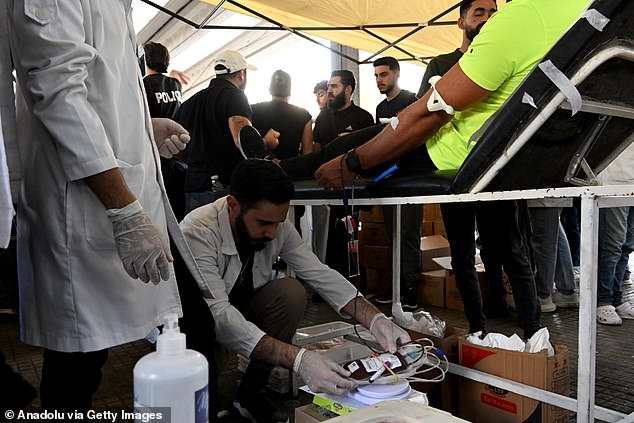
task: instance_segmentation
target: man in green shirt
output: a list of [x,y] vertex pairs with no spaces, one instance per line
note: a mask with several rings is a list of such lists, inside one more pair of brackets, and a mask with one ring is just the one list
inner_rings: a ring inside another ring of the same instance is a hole
[[[514,0],[491,17],[459,62],[436,83],[435,90],[430,90],[419,100],[400,113],[397,127],[389,125],[370,141],[347,154],[344,159],[338,157],[321,166],[314,175],[324,188],[339,188],[354,179],[356,173],[400,156],[425,143],[427,148],[429,169],[458,169],[474,146],[469,144],[469,138],[503,103],[519,84],[585,9],[589,0]],[[454,119],[453,110],[429,111],[428,100],[435,91],[444,100],[445,104],[460,112]],[[525,334],[529,336],[540,326],[538,314],[535,322],[523,322]]]

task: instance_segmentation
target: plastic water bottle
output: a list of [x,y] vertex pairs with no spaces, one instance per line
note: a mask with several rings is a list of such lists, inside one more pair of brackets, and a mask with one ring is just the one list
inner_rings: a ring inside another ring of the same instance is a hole
[[[185,334],[180,333],[177,314],[171,313],[164,316],[164,327],[162,333],[157,338],[157,350],[142,357],[136,364],[133,371],[134,379],[134,400],[135,422],[147,421],[148,415],[154,412],[154,418],[158,421],[170,421],[174,423],[205,423],[209,421],[208,374],[208,363],[203,355],[195,351],[186,349],[186,341]],[[162,418],[157,418],[156,413],[162,413]],[[170,413],[171,418],[167,420],[166,413]]]

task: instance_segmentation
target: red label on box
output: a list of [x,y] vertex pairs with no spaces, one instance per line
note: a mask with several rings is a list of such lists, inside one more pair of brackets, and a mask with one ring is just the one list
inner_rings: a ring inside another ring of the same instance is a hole
[[475,347],[470,346],[466,344],[462,344],[462,365],[467,367],[472,368],[480,361],[490,356],[495,354],[495,352],[488,351],[481,348]]
[[502,410],[513,414],[517,414],[517,404],[503,399],[486,393],[482,392],[480,396],[480,399],[482,403]]

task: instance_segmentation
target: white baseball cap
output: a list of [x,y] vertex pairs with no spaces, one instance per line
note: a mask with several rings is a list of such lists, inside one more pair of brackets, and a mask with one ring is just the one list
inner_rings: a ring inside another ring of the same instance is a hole
[[242,54],[234,50],[225,50],[218,55],[213,62],[213,65],[216,75],[233,73],[244,69],[257,70],[255,66],[248,64]]

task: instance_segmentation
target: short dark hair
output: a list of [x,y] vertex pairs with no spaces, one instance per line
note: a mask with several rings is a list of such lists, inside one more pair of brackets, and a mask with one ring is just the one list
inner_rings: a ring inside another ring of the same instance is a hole
[[236,167],[232,173],[229,192],[240,204],[242,212],[254,208],[260,201],[267,201],[278,205],[288,203],[294,195],[294,187],[291,180],[285,172],[277,165],[270,160],[256,159],[248,159],[240,162]]
[[320,91],[327,91],[328,87],[328,81],[326,80],[322,80],[315,85],[313,92],[313,94],[315,94]]
[[356,87],[356,81],[354,75],[351,71],[347,70],[334,70],[331,74],[331,78],[334,77],[340,77],[341,81],[344,86],[351,86],[352,88],[353,93]]
[[162,44],[150,41],[144,45],[144,48],[146,65],[148,68],[160,73],[166,73],[169,65],[170,59],[170,55],[168,49]]
[[[461,18],[466,18],[466,16],[471,7],[472,3],[476,0],[462,0],[461,4],[460,2],[459,13]],[[497,6],[496,0],[493,0],[496,5]]]
[[399,63],[394,57],[388,56],[386,57],[382,57],[374,61],[373,64],[374,67],[383,66],[389,66],[389,69],[393,71],[400,71],[400,67]]
[[272,75],[270,84],[269,91],[272,96],[289,97],[291,93],[291,76],[286,72],[282,70],[276,70]]

